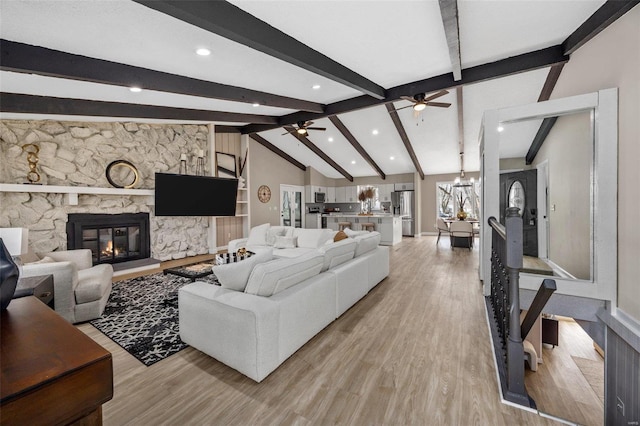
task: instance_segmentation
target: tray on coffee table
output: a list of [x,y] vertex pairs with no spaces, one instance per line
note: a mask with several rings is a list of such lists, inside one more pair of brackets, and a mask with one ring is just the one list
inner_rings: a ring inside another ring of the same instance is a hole
[[205,277],[212,274],[212,263],[197,263],[197,264],[182,266],[181,267],[169,268],[163,270],[163,274],[165,275],[169,274],[176,275],[181,277],[188,278],[193,282],[197,279]]

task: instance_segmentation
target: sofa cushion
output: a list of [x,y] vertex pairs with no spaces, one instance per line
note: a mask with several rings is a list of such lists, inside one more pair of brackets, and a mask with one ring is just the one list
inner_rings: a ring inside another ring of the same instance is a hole
[[48,256],[44,256],[42,259],[34,261],[28,262],[24,262],[24,264],[37,264],[54,263],[55,261],[54,259]]
[[266,223],[252,228],[250,231],[247,243],[245,244],[248,246],[267,246],[267,233],[270,227],[270,223]]
[[273,245],[275,249],[289,249],[296,248],[297,246],[297,237],[277,236]]
[[379,245],[380,241],[380,233],[376,231],[372,231],[374,232],[369,232],[365,235],[360,235],[355,237],[357,244],[355,252],[355,258],[363,254],[375,249]]
[[273,256],[271,247],[257,252],[250,257],[244,260],[228,264],[212,266],[212,270],[223,288],[239,291],[244,291],[246,287],[249,277],[254,267],[259,264],[272,260]]
[[329,245],[322,246],[318,251],[324,255],[324,257],[322,272],[346,262],[354,257],[357,242],[354,239],[348,238]]
[[104,296],[105,292],[109,291],[113,274],[113,269],[111,264],[100,264],[90,268],[77,271],[78,277],[78,282],[74,293],[77,304],[87,303],[99,300]]
[[274,258],[296,258],[307,254],[312,253],[317,251],[317,249],[304,248],[296,247],[297,248],[280,249],[274,250]]
[[267,232],[266,241],[267,245],[272,246],[274,245],[277,236],[282,236],[289,237],[293,235],[293,227],[287,226],[270,226]]
[[365,235],[369,233],[370,232],[365,230],[361,231],[355,231],[349,228],[345,228],[344,231],[346,235],[352,238],[355,238],[356,236]]
[[331,238],[332,231],[329,229],[308,229],[296,228],[294,231],[294,236],[297,237],[297,246],[305,248],[318,248],[327,242],[327,240]]
[[271,296],[277,293],[295,285],[315,275],[319,274],[323,264],[324,256],[319,253],[315,252],[310,254],[290,259],[279,259],[257,265],[251,273],[245,291],[245,293],[261,296]]

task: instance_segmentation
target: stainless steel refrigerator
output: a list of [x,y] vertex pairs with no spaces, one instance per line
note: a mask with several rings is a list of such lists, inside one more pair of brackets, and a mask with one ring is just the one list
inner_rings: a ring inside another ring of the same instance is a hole
[[415,210],[414,191],[398,191],[391,194],[393,213],[396,215],[401,216],[402,220],[402,236],[414,236],[415,232]]

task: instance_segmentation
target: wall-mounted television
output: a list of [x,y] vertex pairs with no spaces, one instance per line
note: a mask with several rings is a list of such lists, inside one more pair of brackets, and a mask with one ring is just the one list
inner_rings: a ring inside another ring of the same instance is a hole
[[236,212],[236,203],[238,180],[225,178],[159,173],[155,173],[155,216],[234,216]]

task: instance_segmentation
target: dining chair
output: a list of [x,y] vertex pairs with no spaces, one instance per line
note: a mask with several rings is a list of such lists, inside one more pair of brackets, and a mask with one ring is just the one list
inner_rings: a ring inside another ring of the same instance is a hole
[[441,218],[437,218],[436,225],[436,227],[438,231],[438,235],[436,243],[436,246],[439,242],[442,233],[449,235],[449,227],[447,223]]
[[471,251],[473,244],[473,227],[472,223],[465,221],[455,221],[450,224],[449,230],[450,234],[451,246],[453,248],[456,239],[466,239],[468,243],[468,247]]

